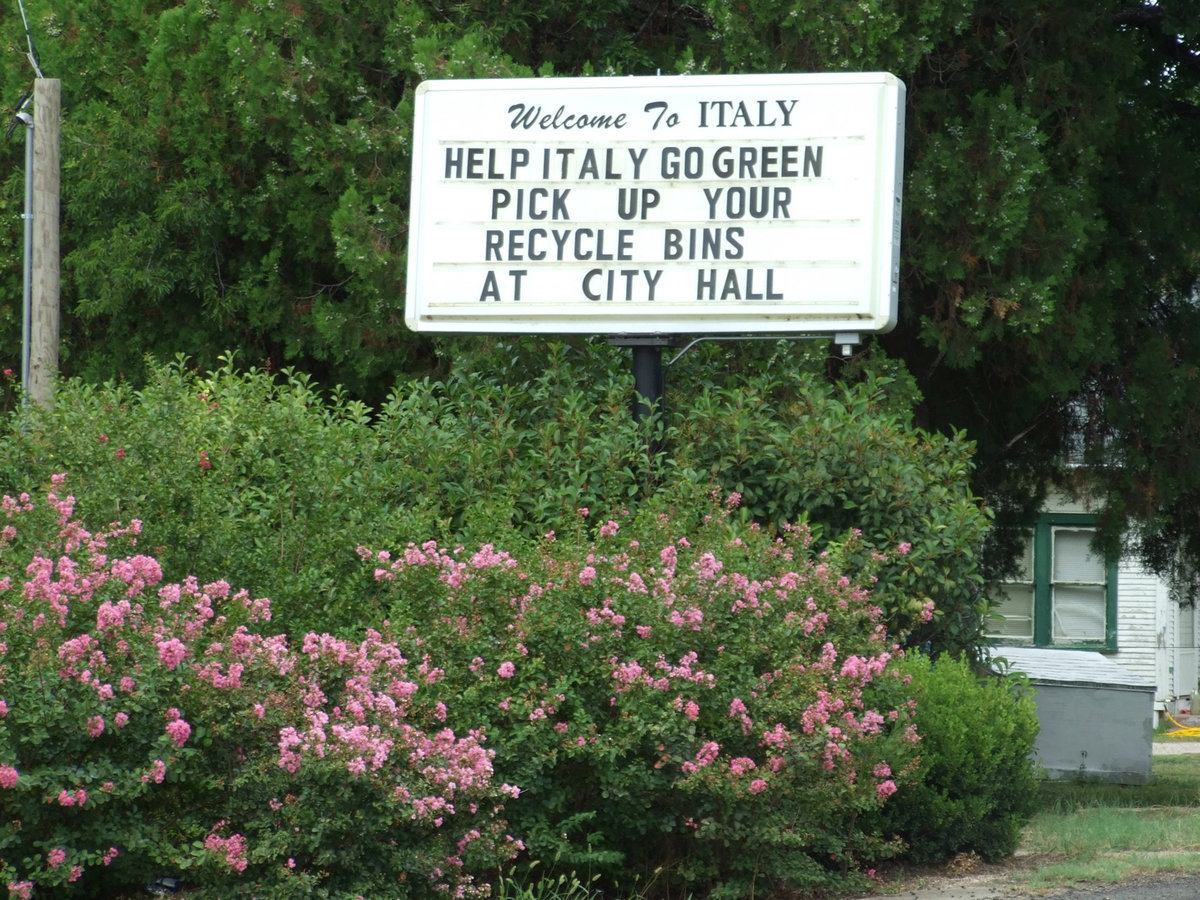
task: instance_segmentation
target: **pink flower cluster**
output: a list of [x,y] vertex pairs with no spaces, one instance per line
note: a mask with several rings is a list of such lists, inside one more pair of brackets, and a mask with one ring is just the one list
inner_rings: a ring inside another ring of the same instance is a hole
[[86,790],[79,788],[73,791],[61,790],[57,799],[58,804],[65,807],[84,806],[88,796]]
[[172,706],[167,712],[168,721],[165,727],[166,734],[177,747],[183,747],[192,733],[191,725],[183,719],[180,711]]
[[246,840],[244,836],[236,833],[226,838],[215,833],[225,827],[226,823],[223,819],[214,825],[212,831],[206,838],[204,844],[205,849],[211,852],[223,855],[226,863],[232,870],[239,873],[244,872],[248,865],[246,857]]
[[704,743],[694,757],[694,761],[689,760],[682,763],[681,768],[684,774],[691,774],[715,762],[720,752],[720,745],[714,741],[709,741]]
[[154,760],[150,770],[144,773],[140,776],[140,780],[144,783],[148,783],[152,781],[155,783],[160,784],[164,781],[166,773],[166,764],[160,759]]

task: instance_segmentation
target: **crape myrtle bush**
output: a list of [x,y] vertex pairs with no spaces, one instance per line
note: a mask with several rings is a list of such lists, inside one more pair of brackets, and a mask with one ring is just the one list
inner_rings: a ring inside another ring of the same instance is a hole
[[892,801],[878,814],[883,830],[903,835],[908,845],[907,856],[917,862],[936,861],[971,849],[990,861],[1011,855],[1018,846],[1022,827],[1036,811],[1039,771],[1031,755],[1039,728],[1032,691],[1024,677],[1014,672],[1006,675],[984,674],[964,660],[942,655],[935,662],[917,653],[893,665],[909,679],[916,704],[915,720],[922,739],[919,777],[901,786]]
[[597,539],[581,545],[579,527],[548,534],[532,564],[489,545],[468,549],[429,542],[391,550],[363,547],[359,553],[375,567],[380,606],[396,624],[402,654],[413,659],[432,651],[447,662],[435,689],[444,693],[454,728],[480,728],[496,752],[497,777],[521,788],[520,799],[507,807],[513,832],[525,842],[532,858],[590,871],[619,886],[635,876],[647,893],[740,897],[766,892],[861,886],[872,862],[896,852],[900,843],[862,825],[911,774],[919,741],[905,687],[890,671],[898,649],[869,593],[840,573],[844,560],[861,552],[858,536],[816,551],[807,528],[785,528],[777,538],[754,526],[736,525],[736,496],[695,522],[687,512],[699,506],[684,499],[674,514],[643,512],[594,522],[587,508],[577,514]]
[[138,524],[87,533],[57,475],[47,501],[5,497],[0,598],[0,787],[11,824],[0,844],[0,874],[17,897],[46,887],[64,895],[105,896],[167,870],[180,873],[199,896],[418,896],[440,890],[466,896],[480,889],[528,841],[527,859],[586,864],[615,883],[644,876],[648,892],[681,886],[717,897],[862,884],[871,863],[900,848],[888,835],[862,826],[913,773],[919,740],[904,682],[892,674],[897,649],[868,593],[837,571],[856,539],[817,552],[803,527],[774,538],[753,527],[733,528],[722,512],[696,524],[690,497],[678,517],[648,514],[599,523],[593,545],[582,528],[548,536],[527,564],[487,544],[472,551],[425,542],[395,551],[359,549],[393,627],[383,622],[358,643],[313,633],[296,642],[268,633],[270,604],[218,582],[163,584],[156,559],[136,552]]
[[[765,345],[763,359],[739,368],[726,350],[692,351],[671,368],[667,405],[660,423],[639,426],[629,414],[633,389],[627,352],[595,342],[510,341],[455,347],[459,362],[445,379],[404,383],[380,409],[370,410],[336,390],[323,394],[302,373],[239,370],[231,359],[215,372],[192,372],[183,361],[153,365],[147,385],[61,383],[51,410],[32,404],[12,415],[0,438],[0,490],[22,491],[60,471],[70,472],[81,513],[90,521],[143,520],[143,538],[174,581],[196,572],[215,572],[272,600],[278,625],[296,638],[314,629],[349,635],[373,618],[368,579],[353,556],[356,545],[386,546],[433,537],[448,545],[494,543],[513,551],[573,518],[576,509],[619,510],[713,484],[744,497],[737,516],[768,525],[806,521],[819,545],[859,527],[858,550],[843,561],[849,575],[865,579],[871,552],[911,543],[910,553],[883,562],[875,594],[894,633],[917,626],[912,640],[955,653],[976,646],[981,606],[976,554],[989,520],[969,488],[970,443],[923,433],[908,422],[912,386],[899,371],[831,385],[801,344]],[[916,621],[930,599],[939,612],[929,624]],[[646,453],[652,437],[665,448],[656,459]]]
[[517,792],[492,778],[492,754],[477,731],[451,732],[444,702],[427,697],[435,669],[429,653],[408,661],[385,635],[371,630],[358,644],[312,633],[298,643],[267,633],[270,605],[222,582],[162,583],[159,562],[136,547],[139,522],[90,534],[73,516],[73,498],[58,494],[64,476],[55,476],[53,489],[41,503],[24,494],[3,497],[0,519],[0,797],[6,825],[0,833],[0,882],[11,896],[111,896],[165,874],[179,874],[197,897],[331,897],[470,896],[487,888],[473,877],[514,857],[521,844],[508,837],[501,814],[504,802]]

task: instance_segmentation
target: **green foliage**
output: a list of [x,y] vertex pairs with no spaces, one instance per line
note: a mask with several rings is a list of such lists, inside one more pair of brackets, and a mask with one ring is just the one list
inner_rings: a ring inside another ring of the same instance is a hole
[[901,787],[880,815],[883,833],[899,835],[908,846],[907,856],[917,862],[938,861],[971,849],[990,861],[1011,855],[1018,845],[1021,828],[1038,808],[1039,801],[1037,768],[1030,756],[1039,729],[1032,694],[1018,676],[979,676],[968,663],[944,655],[936,661],[915,653],[896,665],[897,671],[911,678],[911,691],[916,703],[915,721],[921,737],[919,775]]
[[620,354],[610,349],[555,343],[542,343],[535,359],[504,343],[487,350],[473,365],[459,366],[444,381],[422,380],[395,392],[381,409],[373,430],[389,462],[387,476],[401,498],[423,498],[445,518],[457,538],[480,542],[493,541],[510,528],[535,538],[574,519],[577,508],[610,510],[634,504],[653,487],[646,448],[650,434],[630,417],[631,379],[622,371]]
[[337,390],[326,396],[303,374],[237,370],[231,359],[210,374],[188,369],[182,362],[152,366],[148,385],[63,383],[53,409],[26,408],[0,439],[0,487],[12,490],[70,471],[82,514],[99,521],[141,519],[145,538],[172,579],[214,570],[272,599],[280,625],[295,636],[311,630],[353,632],[373,616],[372,593],[354,559],[355,547],[434,537],[445,542],[499,542],[516,549],[554,529],[579,529],[576,509],[614,515],[652,500],[720,491],[741,493],[740,519],[771,524],[806,520],[824,544],[855,528],[862,532],[859,556],[845,560],[863,578],[876,567],[872,552],[888,554],[875,593],[895,634],[912,628],[928,601],[940,611],[914,638],[957,653],[978,639],[978,580],[973,557],[988,523],[968,487],[970,444],[919,433],[897,413],[884,378],[840,390],[805,372],[797,348],[776,350],[776,378],[730,373],[686,392],[682,371],[658,436],[668,449],[657,459],[647,451],[655,426],[635,424],[630,414],[631,384],[619,352],[603,346],[554,344],[542,348],[541,372],[516,389],[511,372],[531,365],[521,344],[501,344],[482,350],[471,368],[458,368],[443,382],[415,381],[372,414]]
[[[891,70],[908,85],[900,326],[877,341],[920,380],[919,422],[929,431],[969,434],[982,460],[971,477],[1003,526],[1028,522],[1064,454],[1085,430],[1098,463],[1120,458],[1095,485],[1112,547],[1136,520],[1144,523],[1137,548],[1159,570],[1200,554],[1192,455],[1177,448],[1196,446],[1190,400],[1197,362],[1194,335],[1200,127],[1195,1],[932,0],[806,5],[788,0],[658,5],[626,0],[564,5],[534,0],[472,0],[446,6],[396,0],[280,0],[276,2],[83,0],[67,5],[30,0],[25,4],[44,71],[64,83],[63,202],[64,368],[98,383],[119,374],[143,385],[147,351],[166,359],[182,351],[209,368],[230,348],[274,370],[292,364],[375,405],[399,374],[430,375],[439,364],[434,343],[406,333],[398,306],[404,279],[413,90],[422,78],[654,73]],[[15,138],[7,144],[0,251],[11,264],[0,268],[0,366],[18,368],[23,149]],[[11,4],[0,11],[5,43],[0,86],[14,104],[32,79],[19,14]],[[1077,414],[1081,395],[1090,401],[1084,429]]]
[[674,376],[667,438],[673,466],[741,493],[741,514],[748,520],[778,524],[803,518],[830,539],[856,528],[863,536],[862,548],[888,553],[900,545],[911,545],[911,552],[893,555],[880,570],[874,592],[896,631],[908,630],[926,600],[939,610],[937,621],[913,633],[915,643],[932,642],[937,652],[968,652],[980,643],[981,578],[976,557],[990,525],[970,487],[973,446],[961,432],[947,437],[913,428],[908,412],[911,387],[901,379],[873,374],[871,365],[858,372],[858,381],[834,386],[815,372],[802,347],[781,342],[762,365],[745,372],[715,373],[701,363]]
[[[336,372],[338,381],[378,400],[396,373],[420,367],[426,358],[401,326],[395,301],[404,271],[412,92],[420,77],[520,75],[491,49],[481,24],[452,28],[422,4],[390,0],[294,2],[81,3],[68,7],[32,0],[26,4],[45,73],[63,80],[63,300],[66,311],[67,368],[99,382],[121,372],[140,384],[148,351],[167,359],[184,350],[208,367],[229,347],[276,368],[301,359],[309,372]],[[16,11],[4,10],[5,36],[14,45],[21,36],[20,64],[3,72],[3,85],[17,97],[30,77]],[[10,202],[19,204],[19,177],[8,179]]]
[[338,393],[322,397],[305,375],[287,371],[279,380],[257,370],[238,372],[229,360],[221,369],[202,375],[178,363],[154,367],[150,382],[139,391],[119,383],[96,388],[82,382],[63,386],[53,410],[29,409],[8,434],[2,482],[11,491],[26,483],[47,483],[52,472],[70,471],[81,514],[96,522],[142,520],[144,543],[154,549],[170,578],[181,579],[199,572],[225,572],[235,582],[274,599],[279,622],[292,634],[357,623],[365,612],[354,552],[358,542],[432,530],[434,519],[427,505],[398,502],[388,469],[377,460],[378,446],[364,407]]

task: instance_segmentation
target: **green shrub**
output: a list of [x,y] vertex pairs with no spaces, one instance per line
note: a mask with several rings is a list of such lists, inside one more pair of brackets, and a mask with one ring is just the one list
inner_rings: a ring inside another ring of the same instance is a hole
[[704,387],[676,400],[679,414],[671,416],[668,439],[675,467],[714,479],[724,490],[740,492],[744,517],[765,524],[804,519],[832,540],[855,528],[861,532],[863,559],[846,561],[863,565],[872,549],[888,552],[902,543],[912,544],[908,555],[893,554],[878,571],[874,594],[896,632],[912,629],[923,604],[931,600],[938,611],[936,619],[912,630],[913,645],[929,643],[935,653],[972,653],[980,641],[984,593],[976,557],[991,523],[970,485],[973,446],[962,433],[947,437],[915,429],[907,402],[913,389],[903,378],[867,373],[855,382],[831,384],[823,371],[805,358],[805,347],[781,343],[771,358],[748,372],[691,373]]
[[921,736],[918,778],[903,785],[879,815],[884,832],[898,834],[908,845],[907,856],[917,862],[939,861],[961,851],[973,851],[990,861],[1013,854],[1018,844],[1021,828],[1038,808],[1038,774],[1031,755],[1038,728],[1034,699],[1021,676],[978,675],[964,660],[942,655],[936,662],[916,653],[896,664],[897,671],[911,677],[911,690],[916,702],[915,722]]
[[[355,633],[376,616],[371,585],[355,562],[356,545],[393,546],[433,537],[445,544],[493,542],[515,550],[551,530],[581,527],[574,510],[587,507],[597,516],[719,486],[722,494],[740,493],[742,522],[807,522],[819,546],[858,528],[857,555],[844,559],[849,576],[878,575],[873,591],[894,634],[916,627],[913,640],[952,652],[974,647],[981,619],[975,553],[989,520],[969,490],[970,444],[921,433],[896,411],[904,383],[881,378],[839,387],[814,374],[800,347],[782,344],[757,376],[721,371],[715,362],[701,360],[674,379],[660,431],[633,422],[627,353],[601,344],[538,342],[535,355],[529,344],[500,341],[454,368],[444,380],[407,383],[374,412],[334,391],[323,392],[300,372],[239,371],[230,359],[216,372],[193,372],[182,362],[153,365],[146,387],[136,391],[118,382],[95,387],[73,379],[60,385],[53,409],[30,407],[12,416],[0,442],[0,489],[15,491],[68,471],[81,513],[91,522],[143,520],[143,536],[172,580],[211,571],[272,600],[279,625],[295,637],[312,630]],[[665,442],[656,459],[648,451],[653,436]],[[933,621],[919,621],[929,601],[937,608]],[[881,567],[871,556],[876,550],[889,555]]]
[[236,370],[231,361],[212,373],[192,372],[179,361],[154,367],[148,385],[136,391],[119,382],[95,386],[72,380],[61,385],[51,410],[32,406],[12,421],[0,452],[0,489],[12,492],[48,482],[52,472],[68,472],[80,515],[88,522],[142,521],[142,545],[152,549],[170,581],[213,571],[273,602],[278,625],[294,636],[313,631],[358,629],[371,612],[362,605],[368,591],[353,551],[358,543],[437,531],[431,505],[397,495],[364,407],[337,394],[323,395],[303,374]]

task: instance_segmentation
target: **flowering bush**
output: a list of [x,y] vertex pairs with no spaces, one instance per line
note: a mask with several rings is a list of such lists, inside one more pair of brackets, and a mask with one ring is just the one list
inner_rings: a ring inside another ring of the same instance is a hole
[[0,834],[0,883],[18,898],[43,890],[103,896],[168,872],[184,872],[199,896],[419,896],[439,889],[463,896],[482,890],[474,876],[512,857],[521,844],[507,837],[500,814],[513,790],[493,779],[492,756],[481,731],[450,731],[446,704],[426,698],[440,671],[428,654],[410,663],[383,632],[370,631],[357,643],[311,633],[296,647],[283,636],[260,634],[270,617],[270,605],[222,582],[164,584],[157,559],[136,552],[139,522],[91,534],[73,517],[74,498],[59,496],[62,477],[57,475],[44,505],[25,495],[3,498],[0,531],[0,794],[7,826]]
[[859,552],[856,537],[817,554],[807,528],[787,529],[776,539],[751,527],[737,530],[726,510],[714,511],[702,525],[650,512],[595,524],[595,544],[549,534],[536,558],[521,561],[487,544],[474,551],[416,543],[398,551],[359,549],[379,583],[378,605],[406,627],[400,643],[410,659],[434,653],[445,663],[432,690],[450,704],[449,721],[480,728],[496,751],[497,775],[523,791],[507,812],[534,859],[590,866],[615,881],[637,876],[713,896],[747,896],[770,887],[803,891],[854,878],[897,847],[861,827],[862,813],[879,808],[912,771],[917,739],[903,685],[888,673],[897,649],[868,593],[839,574],[842,555]]

